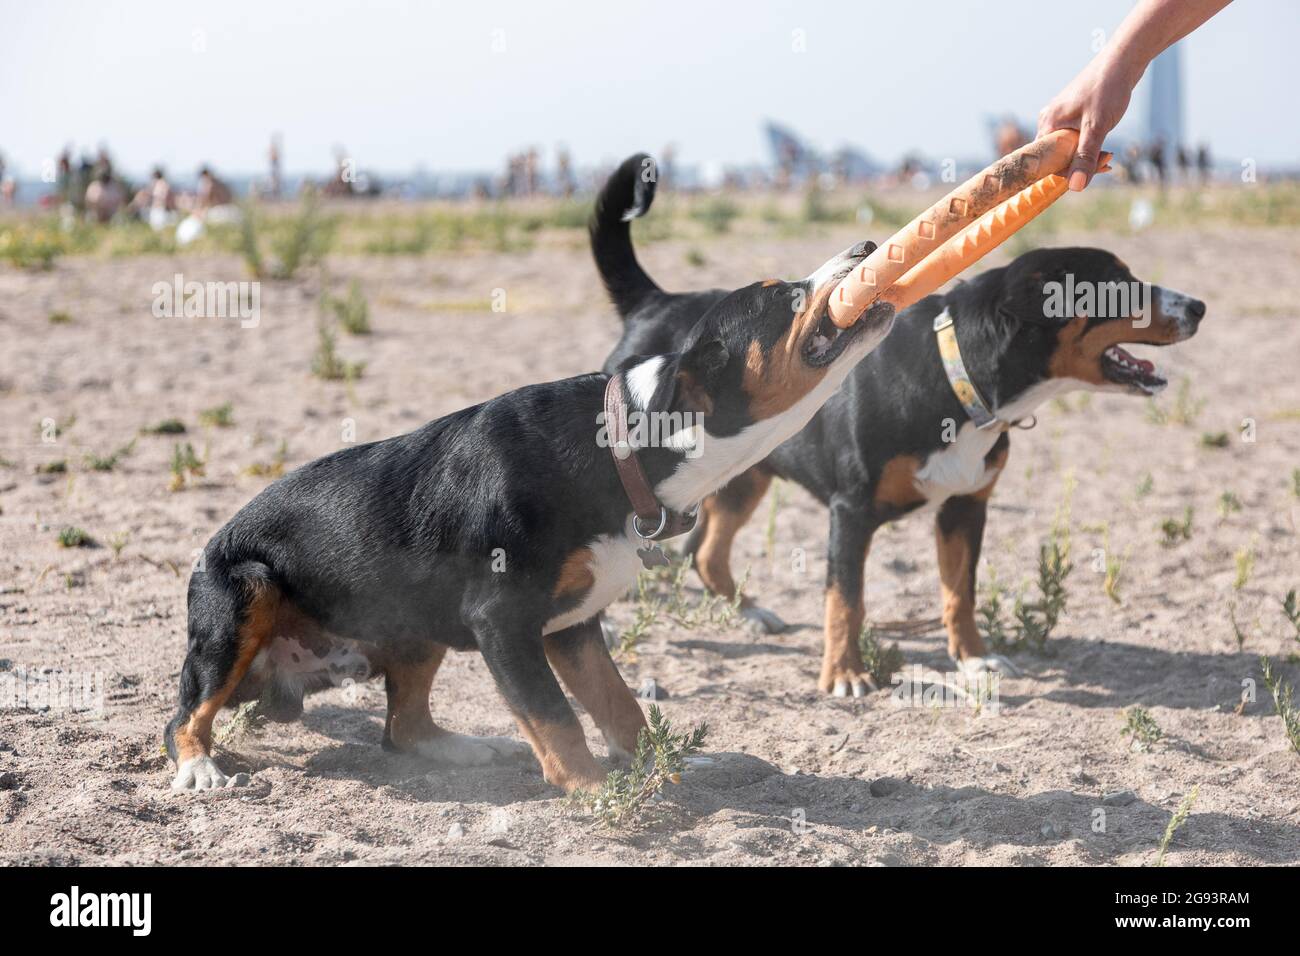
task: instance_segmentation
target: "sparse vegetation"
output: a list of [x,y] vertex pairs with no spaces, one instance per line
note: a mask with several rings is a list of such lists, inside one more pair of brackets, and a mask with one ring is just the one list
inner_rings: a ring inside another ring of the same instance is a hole
[[235,423],[233,416],[233,404],[229,401],[202,411],[199,415],[200,423],[205,426],[223,428],[233,427]]
[[354,280],[349,284],[347,296],[342,298],[324,294],[325,302],[343,329],[351,335],[369,335],[372,331],[369,316],[369,306],[358,282]]
[[1148,420],[1157,425],[1172,424],[1190,426],[1194,425],[1205,405],[1205,400],[1193,397],[1191,380],[1185,377],[1179,382],[1172,407],[1166,410],[1154,400],[1150,401],[1147,408]]
[[1230,442],[1229,434],[1225,431],[1211,432],[1202,433],[1200,437],[1200,443],[1202,447],[1217,449],[1223,449],[1228,447]]
[[701,750],[708,731],[707,725],[701,724],[688,734],[676,734],[657,706],[651,704],[648,715],[648,726],[640,731],[630,769],[611,771],[600,789],[594,791],[576,790],[571,798],[573,805],[591,814],[606,827],[620,827],[633,823],[647,805],[657,800],[667,783],[679,783],[688,758]]
[[868,624],[859,635],[859,647],[866,672],[878,688],[888,687],[894,674],[903,668],[905,661],[904,656],[897,641],[887,646],[877,638],[872,628]]
[[145,427],[141,430],[142,434],[149,435],[167,435],[182,434],[186,433],[186,427],[183,422],[175,418],[169,418],[163,420],[152,426]]
[[727,233],[730,229],[732,222],[741,215],[740,207],[733,201],[723,196],[713,196],[705,199],[689,211],[690,218],[700,223],[711,233],[718,235]]
[[321,216],[317,200],[311,193],[305,193],[295,214],[276,223],[272,230],[269,245],[277,261],[270,273],[273,279],[291,279],[302,266],[319,262],[328,252],[333,240],[333,224]]
[[1248,582],[1254,567],[1255,555],[1253,547],[1247,547],[1237,551],[1234,558],[1236,570],[1233,585],[1234,591],[1241,591]]
[[1139,500],[1150,495],[1154,488],[1154,478],[1150,472],[1146,472],[1139,481],[1134,493]]
[[1237,645],[1239,654],[1244,650],[1244,645],[1248,636],[1239,623],[1236,614],[1237,605],[1235,601],[1230,601],[1228,607],[1229,618],[1235,641]]
[[1153,865],[1157,867],[1162,867],[1166,853],[1176,833],[1186,822],[1199,795],[1199,784],[1197,784],[1182,801],[1169,822],[1158,847],[1158,853]]
[[1163,537],[1162,544],[1167,547],[1172,547],[1181,542],[1190,540],[1192,536],[1194,513],[1194,508],[1190,505],[1186,507],[1182,520],[1167,518],[1161,523],[1160,528]]
[[35,474],[60,474],[68,472],[67,463],[65,459],[61,459],[39,464],[34,468]]
[[1135,705],[1124,711],[1125,724],[1120,734],[1131,738],[1135,749],[1143,750],[1148,748],[1163,738],[1163,732],[1147,709],[1139,705]]
[[68,251],[66,238],[61,234],[56,223],[51,222],[27,223],[16,222],[0,228],[0,258],[19,268],[47,270],[51,268],[56,258]]
[[338,355],[336,335],[322,323],[318,328],[318,345],[311,361],[312,375],[327,381],[353,381],[361,377],[366,363],[346,361]]
[[191,443],[186,442],[174,445],[173,453],[170,466],[171,477],[168,487],[171,492],[180,491],[189,485],[197,478],[203,476],[206,463],[197,456]]
[[1224,491],[1220,496],[1218,500],[1218,508],[1221,520],[1226,520],[1230,514],[1241,512],[1243,506],[1238,496],[1233,491]]
[[59,533],[57,539],[59,545],[64,548],[89,548],[95,546],[95,541],[84,529],[74,526],[66,526]]
[[87,455],[85,459],[86,466],[91,470],[105,472],[113,470],[121,459],[133,453],[136,442],[133,440],[127,444],[120,447],[107,456],[102,456],[92,453]]
[[1291,476],[1291,492],[1294,497],[1300,498],[1300,468],[1292,469]]
[[281,440],[271,461],[267,462],[255,462],[243,468],[243,474],[251,477],[270,478],[280,478],[284,473],[285,464],[288,454],[287,441]]
[[1294,630],[1296,639],[1300,641],[1300,602],[1298,602],[1296,589],[1291,589],[1287,593],[1281,603],[1284,614]]
[[1105,575],[1103,581],[1103,591],[1110,600],[1117,605],[1123,603],[1119,592],[1119,584],[1128,556],[1127,549],[1122,556],[1117,556],[1107,547],[1105,562]]
[[1037,582],[1037,598],[1030,600],[1024,588],[1015,599],[1011,613],[1013,624],[1009,627],[1003,620],[1005,607],[1003,597],[1006,591],[992,582],[987,589],[986,599],[977,609],[977,617],[982,633],[991,647],[1001,652],[1012,652],[1028,646],[1040,652],[1045,650],[1047,641],[1066,609],[1067,597],[1065,582],[1074,567],[1068,557],[1068,545],[1056,536],[1040,546]]
[[1274,674],[1271,660],[1265,656],[1261,656],[1260,661],[1261,671],[1265,685],[1273,697],[1276,714],[1282,718],[1285,735],[1295,751],[1300,755],[1300,711],[1294,704],[1293,687]]
[[48,322],[53,325],[63,325],[72,323],[72,317],[68,312],[59,310],[49,313],[48,317]]

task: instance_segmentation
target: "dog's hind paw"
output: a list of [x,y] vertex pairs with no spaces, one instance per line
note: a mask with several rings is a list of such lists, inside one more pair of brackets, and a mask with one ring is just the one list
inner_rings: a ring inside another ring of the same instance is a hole
[[454,733],[445,733],[420,742],[417,749],[420,755],[436,761],[457,766],[481,766],[499,761],[524,759],[532,754],[531,748],[525,743],[506,737],[494,736],[478,737]]
[[1001,655],[992,654],[981,656],[969,657],[961,661],[957,665],[961,673],[968,677],[972,677],[993,672],[1013,677],[1020,676],[1020,670],[1007,658]]
[[740,612],[746,623],[747,628],[759,634],[777,634],[783,632],[786,628],[785,622],[773,612],[753,604],[742,607]]
[[247,774],[237,774],[232,778],[228,778],[210,757],[205,755],[189,759],[180,764],[171,785],[173,791],[197,791],[223,788],[227,786],[241,786],[247,784],[249,778]]

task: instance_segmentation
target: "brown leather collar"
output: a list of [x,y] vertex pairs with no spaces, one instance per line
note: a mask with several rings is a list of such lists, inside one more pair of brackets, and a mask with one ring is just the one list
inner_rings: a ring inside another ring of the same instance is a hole
[[605,420],[610,449],[618,476],[634,512],[633,527],[636,534],[644,540],[653,541],[677,536],[692,530],[696,522],[696,511],[684,512],[673,511],[659,501],[646,476],[635,449],[628,440],[628,407],[623,373],[610,376],[604,396]]

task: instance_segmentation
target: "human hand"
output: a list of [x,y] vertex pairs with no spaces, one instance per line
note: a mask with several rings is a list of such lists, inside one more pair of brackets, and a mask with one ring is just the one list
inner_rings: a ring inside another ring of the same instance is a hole
[[1079,191],[1086,187],[1096,171],[1099,153],[1106,135],[1117,125],[1124,115],[1138,77],[1133,77],[1122,61],[1102,53],[1085,67],[1039,114],[1037,135],[1042,136],[1061,128],[1077,129],[1080,133],[1079,144],[1068,174],[1069,189]]

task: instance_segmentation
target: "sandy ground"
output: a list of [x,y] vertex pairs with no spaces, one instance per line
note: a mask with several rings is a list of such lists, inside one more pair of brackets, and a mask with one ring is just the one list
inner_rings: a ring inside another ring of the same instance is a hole
[[[239,262],[223,256],[62,260],[47,274],[0,272],[0,674],[37,690],[64,675],[97,681],[102,708],[0,709],[0,860],[9,863],[249,863],[1148,864],[1173,810],[1196,784],[1201,796],[1170,849],[1171,865],[1300,862],[1300,765],[1264,692],[1236,714],[1244,679],[1259,679],[1258,653],[1284,660],[1296,647],[1278,601],[1300,582],[1300,500],[1291,494],[1291,470],[1300,465],[1299,232],[1255,230],[1057,238],[1111,247],[1140,277],[1183,289],[1210,302],[1200,336],[1158,357],[1205,405],[1194,425],[1152,424],[1144,400],[1113,396],[1043,410],[1037,430],[1014,434],[1011,462],[993,503],[982,570],[1013,586],[1028,577],[1072,475],[1073,572],[1067,613],[1046,654],[1018,653],[1022,676],[1002,682],[997,716],[956,707],[900,706],[886,691],[856,702],[817,694],[826,514],[799,489],[787,486],[767,555],[767,504],[738,540],[737,571],[750,567],[749,593],[800,629],[759,637],[741,625],[688,629],[660,622],[624,672],[632,686],[651,676],[671,695],[661,706],[680,728],[707,721],[712,762],[670,789],[659,823],[610,832],[577,815],[531,764],[455,771],[379,750],[384,693],[378,684],[311,697],[302,722],[251,736],[216,754],[226,769],[252,772],[247,789],[174,796],[159,734],[174,702],[185,637],[185,580],[191,552],[269,480],[242,473],[286,441],[290,467],[339,447],[342,420],[354,419],[358,441],[387,436],[509,388],[598,368],[618,331],[575,233],[520,254],[330,259],[331,285],[359,279],[371,301],[375,335],[341,340],[343,356],[368,363],[354,388],[310,378],[319,278],[263,285],[261,325],[245,331],[234,320],[153,318],[151,285],[178,272],[199,281],[239,278]],[[771,274],[802,275],[857,236],[839,228],[803,239],[657,243],[643,252],[651,272],[673,289],[746,282]],[[930,619],[939,613],[930,519],[918,516],[879,534],[868,566],[868,612],[876,619]],[[467,733],[516,734],[479,657],[462,653],[443,666],[431,702],[438,723]],[[84,455],[109,453],[165,417],[182,418],[209,461],[206,478],[183,492],[166,491],[172,438],[141,436],[113,472],[90,471]],[[1118,605],[1108,600],[1090,558],[1108,534],[1111,551],[1127,555]],[[1143,752],[1121,735],[1123,708],[1146,706],[1165,736]],[[901,641],[909,663],[948,669],[941,632]],[[1157,524],[1195,508],[1192,539],[1166,548]],[[233,402],[233,428],[198,427],[199,410]],[[56,536],[68,524],[86,529],[101,547],[61,549]],[[1237,552],[1255,553],[1250,580],[1234,594]],[[39,440],[44,418],[67,425],[52,446]],[[1227,612],[1231,600],[1248,638],[1239,652]],[[507,316],[486,309],[493,289],[507,290]],[[1202,432],[1228,431],[1227,448],[1203,447]],[[66,458],[68,474],[36,474],[37,465]],[[1235,493],[1242,509],[1219,517],[1222,493]],[[616,626],[632,622],[632,602],[612,606]],[[1239,440],[1243,418],[1257,422],[1256,442]],[[688,266],[687,248],[699,244],[709,264]],[[792,550],[806,550],[807,569],[793,571]]]

